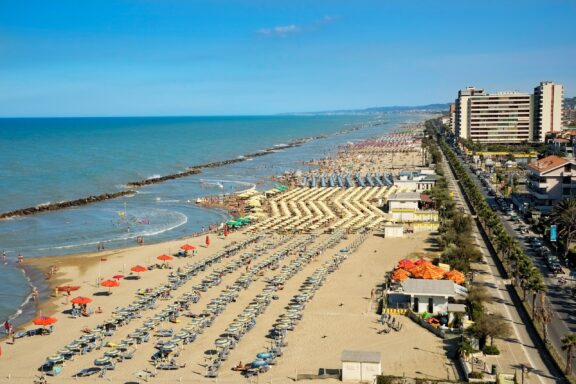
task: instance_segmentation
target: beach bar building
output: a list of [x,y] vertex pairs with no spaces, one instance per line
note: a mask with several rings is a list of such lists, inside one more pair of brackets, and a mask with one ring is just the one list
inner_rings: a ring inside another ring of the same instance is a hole
[[[392,217],[392,221],[406,223],[424,223],[428,225],[424,225],[413,226],[414,231],[437,230],[439,221],[438,211],[431,209],[421,209],[421,206],[426,207],[430,203],[428,195],[422,195],[418,192],[402,192],[391,195],[388,199],[388,210]],[[426,202],[422,200],[426,198]]]
[[408,308],[417,313],[421,313],[425,312],[432,313],[446,313],[450,311],[449,303],[454,303],[467,298],[467,289],[449,280],[411,279],[407,279],[398,286],[392,287],[387,293],[388,302],[387,305],[391,308]]
[[348,351],[344,350],[341,355],[342,371],[342,381],[373,382],[375,377],[381,374],[381,352],[357,351]]

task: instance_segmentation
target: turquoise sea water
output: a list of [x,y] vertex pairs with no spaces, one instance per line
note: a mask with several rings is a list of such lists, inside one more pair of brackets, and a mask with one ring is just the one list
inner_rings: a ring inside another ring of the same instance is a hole
[[[197,175],[140,188],[136,196],[106,201],[81,207],[0,221],[0,250],[8,251],[7,264],[0,265],[0,321],[15,313],[30,291],[30,285],[20,268],[14,267],[16,255],[43,256],[95,251],[98,244],[104,244],[108,249],[135,244],[135,237],[144,236],[147,244],[190,235],[208,224],[226,221],[227,213],[196,207],[194,201],[199,197],[246,189],[254,185],[261,190],[275,184],[269,177],[287,170],[306,169],[304,161],[322,156],[340,144],[379,135],[397,128],[402,122],[422,120],[422,115],[389,114],[384,116],[306,116],[107,118],[27,119],[0,119],[0,212],[123,190],[127,182],[180,172],[193,165],[234,158],[302,138],[316,138],[299,147],[278,151],[272,154],[217,168],[208,169]],[[125,217],[117,214],[126,211]]]

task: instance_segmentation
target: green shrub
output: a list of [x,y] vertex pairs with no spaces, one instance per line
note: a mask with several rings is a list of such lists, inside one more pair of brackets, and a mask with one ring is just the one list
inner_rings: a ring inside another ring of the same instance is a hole
[[483,353],[487,355],[499,355],[500,353],[499,349],[495,345],[491,346],[490,345],[486,345],[483,349]]
[[482,379],[483,377],[483,372],[479,371],[474,371],[469,373],[468,377],[474,379]]

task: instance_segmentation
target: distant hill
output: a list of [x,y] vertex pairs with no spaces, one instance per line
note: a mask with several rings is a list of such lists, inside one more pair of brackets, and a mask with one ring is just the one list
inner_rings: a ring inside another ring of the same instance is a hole
[[435,103],[437,104],[432,104],[417,106],[391,106],[373,107],[361,109],[338,110],[328,111],[309,112],[299,113],[287,113],[283,115],[324,115],[359,114],[374,114],[396,112],[447,112],[450,104],[448,103]]
[[569,98],[565,98],[564,101],[564,108],[572,108],[572,109],[576,108],[576,97],[573,97]]

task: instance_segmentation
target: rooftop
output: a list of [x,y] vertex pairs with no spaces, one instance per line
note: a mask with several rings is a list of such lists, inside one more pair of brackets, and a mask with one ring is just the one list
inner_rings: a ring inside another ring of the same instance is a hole
[[401,193],[396,193],[392,195],[388,198],[388,201],[420,201],[420,193],[416,192],[399,192]]
[[352,362],[375,363],[381,363],[381,352],[357,351],[348,351],[344,350],[341,355],[341,361],[348,362]]
[[533,170],[540,173],[546,172],[555,169],[568,163],[570,163],[570,161],[561,157],[555,155],[551,155],[528,164],[528,167]]
[[450,280],[440,280],[418,279],[407,279],[402,284],[403,292],[406,294],[432,296],[444,296],[467,295],[467,290],[463,287],[459,286]]

